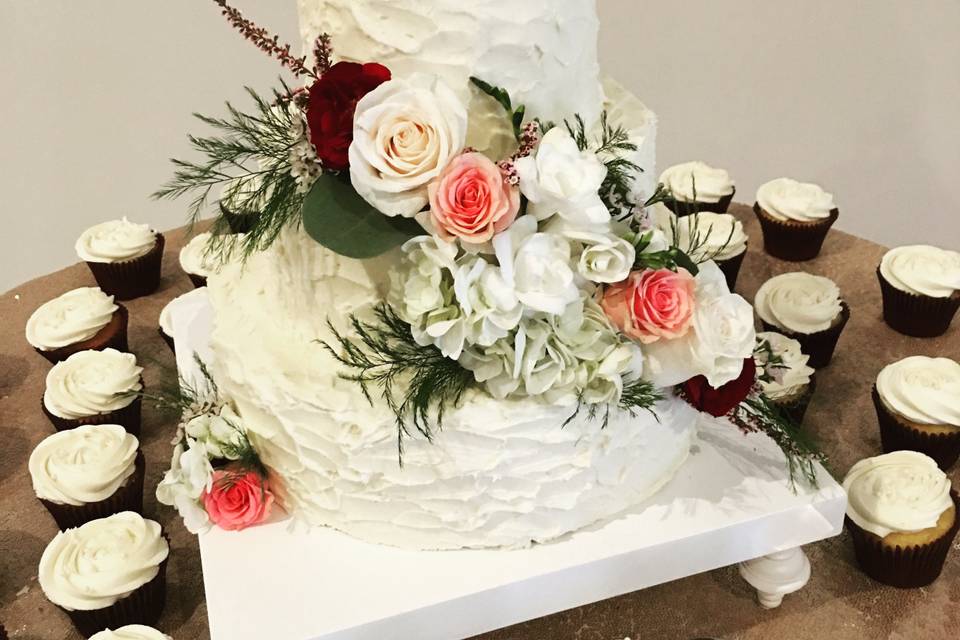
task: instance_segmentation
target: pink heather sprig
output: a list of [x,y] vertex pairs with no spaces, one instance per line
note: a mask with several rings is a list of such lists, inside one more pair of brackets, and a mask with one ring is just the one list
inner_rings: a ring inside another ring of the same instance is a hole
[[256,26],[252,21],[245,19],[239,10],[231,6],[224,0],[214,0],[215,3],[221,7],[222,13],[227,19],[245,38],[267,54],[279,60],[282,65],[298,76],[310,76],[317,79],[317,74],[306,66],[306,57],[297,57],[293,55],[289,44],[280,45],[278,35],[271,36],[267,30]]
[[318,37],[314,45],[313,52],[314,60],[315,64],[314,69],[314,76],[320,77],[329,71],[332,66],[333,49],[330,35],[322,32]]
[[540,124],[536,121],[532,121],[525,124],[521,132],[518,151],[508,159],[498,163],[499,168],[503,174],[506,181],[513,186],[519,185],[520,180],[515,164],[518,159],[531,155],[539,142],[541,138],[540,131]]

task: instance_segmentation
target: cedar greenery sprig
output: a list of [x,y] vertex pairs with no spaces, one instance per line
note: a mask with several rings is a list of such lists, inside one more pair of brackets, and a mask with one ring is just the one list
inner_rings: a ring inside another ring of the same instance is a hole
[[[655,405],[665,398],[651,383],[641,379],[637,379],[626,383],[624,387],[618,404],[619,408],[634,416],[640,411],[648,411],[659,423],[659,418],[654,410]],[[566,427],[586,410],[587,420],[593,421],[599,418],[602,412],[601,429],[605,429],[609,426],[609,422],[613,406],[609,403],[603,404],[587,404],[583,399],[581,394],[573,413],[562,423],[562,428]]]
[[244,37],[262,51],[275,58],[285,67],[297,76],[309,76],[316,79],[318,74],[306,66],[306,57],[297,57],[291,54],[291,44],[280,44],[278,36],[270,34],[266,29],[258,27],[254,22],[245,18],[239,10],[231,6],[224,0],[213,0],[217,5],[221,7],[222,13],[234,28],[238,30]]
[[601,115],[599,138],[592,143],[582,116],[575,114],[573,122],[564,121],[566,128],[575,141],[581,151],[592,151],[602,159],[607,169],[607,174],[600,188],[600,195],[608,210],[619,219],[623,220],[635,215],[638,209],[632,193],[632,186],[638,174],[645,170],[625,156],[638,150],[637,145],[631,141],[629,132],[621,125],[614,125],[610,122],[608,113],[604,111]]
[[759,340],[754,352],[755,356],[758,361],[758,367],[764,372],[758,376],[758,380],[762,382],[771,382],[777,379],[776,372],[789,368],[785,363],[782,356],[774,352],[772,345],[769,340]]
[[650,269],[654,270],[667,269],[674,271],[680,268],[686,269],[691,275],[696,276],[699,272],[699,268],[694,260],[674,243],[674,245],[665,250],[649,252],[645,252],[651,243],[654,235],[652,231],[648,231],[638,236],[635,242],[636,255],[633,270],[643,270]]
[[[683,252],[694,259],[697,264],[713,260],[724,253],[732,241],[736,228],[732,225],[728,236],[719,247],[711,251],[704,250],[713,232],[713,225],[708,226],[705,233],[700,230],[700,214],[699,205],[696,198],[697,192],[695,175],[691,175],[693,200],[691,204],[693,212],[686,217],[686,225],[690,231],[687,246],[682,248]],[[672,245],[679,247],[682,240],[678,222],[680,218],[675,216],[671,220]],[[671,194],[667,199],[673,199]]]
[[205,362],[195,353],[194,360],[202,374],[196,382],[191,382],[179,376],[175,368],[161,367],[161,383],[155,388],[141,390],[134,395],[154,404],[160,411],[172,413],[187,420],[203,413],[218,403],[219,391],[213,376]]

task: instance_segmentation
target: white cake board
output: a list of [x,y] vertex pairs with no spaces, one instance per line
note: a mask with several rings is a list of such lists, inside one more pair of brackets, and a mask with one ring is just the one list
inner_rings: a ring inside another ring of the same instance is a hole
[[[621,517],[565,537],[559,541],[522,550],[407,551],[361,542],[332,529],[307,529],[285,520],[236,533],[215,529],[199,538],[212,640],[383,640],[390,639],[447,640],[467,637],[694,574],[793,549],[840,533],[846,505],[845,493],[823,468],[819,469],[820,489],[791,491],[782,454],[773,442],[761,435],[744,436],[728,423],[704,418],[699,442],[675,478],[649,501]],[[209,353],[209,310],[194,306],[185,310],[176,329],[178,360],[184,375],[192,372],[192,352]]]

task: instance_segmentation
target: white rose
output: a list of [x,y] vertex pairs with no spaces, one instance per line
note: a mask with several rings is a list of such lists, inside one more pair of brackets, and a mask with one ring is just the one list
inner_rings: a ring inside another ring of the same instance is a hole
[[625,280],[632,269],[635,259],[635,247],[630,242],[611,233],[603,233],[568,229],[563,233],[566,237],[583,245],[583,249],[580,254],[577,266],[579,274],[588,281],[596,283],[616,283]]
[[393,79],[381,85],[358,102],[354,122],[354,139],[349,150],[351,181],[358,194],[378,210],[388,216],[414,217],[428,202],[427,186],[464,147],[467,128],[467,111],[454,92],[438,77],[417,72],[409,77]]
[[573,223],[583,225],[601,224],[610,220],[610,214],[599,195],[599,191],[607,173],[606,165],[591,151],[580,151],[576,142],[564,127],[554,127],[542,139],[535,154],[518,160],[515,165],[520,181],[520,190],[529,200],[528,211],[538,219],[543,220],[557,214]]
[[460,265],[454,276],[454,291],[467,322],[469,342],[488,347],[498,340],[507,337],[519,322],[524,309],[512,288],[505,280],[500,269],[479,256]]

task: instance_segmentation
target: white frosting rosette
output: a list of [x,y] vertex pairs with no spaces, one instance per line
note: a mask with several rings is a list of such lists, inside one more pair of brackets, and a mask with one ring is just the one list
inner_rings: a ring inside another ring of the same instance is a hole
[[115,304],[113,296],[109,296],[97,287],[75,289],[43,304],[32,314],[27,323],[25,332],[27,340],[33,347],[45,351],[53,350],[83,341],[93,337],[108,324],[119,307]]
[[106,518],[92,521],[77,528],[59,532],[43,552],[38,569],[38,581],[45,595],[50,601],[68,611],[87,611],[107,608],[157,577],[161,563],[169,556],[169,545],[162,535],[160,524],[132,512],[123,512]]
[[129,353],[122,353],[113,349],[106,349],[102,351],[80,351],[54,366],[47,374],[43,401],[47,410],[54,415],[66,419],[76,419],[116,411],[130,405],[136,398],[136,393],[142,389],[141,377],[142,368],[137,365],[136,357]]
[[779,178],[766,183],[759,188],[756,195],[757,202],[762,209],[771,216],[782,221],[811,222],[826,219],[836,207],[833,196],[817,185],[809,183],[802,183],[789,178]]
[[672,166],[666,169],[660,176],[660,182],[670,189],[671,194],[675,200],[686,202],[718,203],[722,198],[730,195],[734,192],[735,184],[726,170],[715,168],[701,161],[693,161]]
[[91,636],[89,640],[172,640],[170,637],[153,628],[142,625],[129,625],[113,630],[106,629]]
[[894,412],[913,422],[932,425],[951,425],[960,428],[960,364],[948,358],[934,358],[922,356],[912,356],[886,366],[879,374],[876,381],[877,391],[883,403]]
[[755,353],[758,369],[762,369],[770,379],[760,381],[764,394],[774,400],[788,397],[810,384],[811,378],[815,370],[807,365],[809,357],[803,353],[799,342],[776,332],[759,332],[757,336],[758,345],[766,343],[772,353],[780,361],[774,365],[769,362],[769,354],[760,349]]
[[848,495],[847,515],[859,527],[880,537],[899,532],[915,532],[935,526],[941,515],[953,505],[950,480],[938,467],[934,460],[923,454],[911,451],[898,451],[860,461],[851,468],[842,484]]
[[136,437],[128,433],[121,425],[83,425],[75,429],[59,432],[44,439],[32,452],[28,465],[37,498],[60,504],[79,506],[105,500],[114,494],[134,472],[139,443]]
[[153,249],[157,241],[156,234],[148,224],[137,224],[124,219],[105,222],[94,226],[83,232],[76,242],[75,247],[78,257],[87,262],[109,263],[130,260],[147,254]]
[[764,322],[790,332],[804,334],[813,334],[830,328],[835,320],[842,312],[842,303],[839,289],[833,281],[827,278],[802,272],[794,272],[776,276],[766,281],[757,292],[755,299],[755,306],[757,313]]
[[911,294],[940,298],[948,298],[960,289],[960,253],[926,245],[911,245],[893,248],[885,254],[880,265],[881,276],[893,287]]
[[694,215],[680,217],[672,216],[672,224],[676,227],[678,246],[686,252],[695,260],[700,261],[709,259],[719,261],[729,260],[744,253],[747,249],[748,238],[740,221],[730,214],[707,212],[701,212]]
[[196,235],[182,248],[179,254],[179,260],[181,267],[186,273],[204,277],[208,277],[217,271],[219,261],[216,256],[210,253],[208,247],[211,235],[208,231]]

